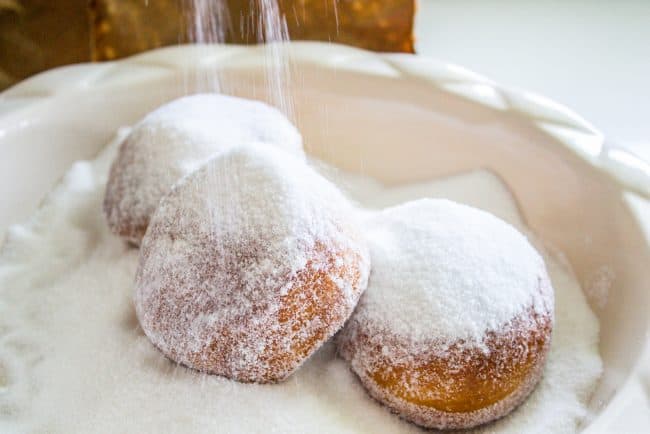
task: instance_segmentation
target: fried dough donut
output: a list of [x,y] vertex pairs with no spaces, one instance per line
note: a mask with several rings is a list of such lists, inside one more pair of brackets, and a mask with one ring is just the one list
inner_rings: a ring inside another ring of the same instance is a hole
[[554,315],[552,287],[542,258],[522,234],[508,224],[485,212],[445,200],[424,199],[387,209],[372,215],[364,224],[372,261],[372,269],[367,290],[361,298],[355,312],[337,339],[339,350],[372,396],[406,419],[427,428],[450,429],[470,428],[504,416],[524,400],[540,379],[550,344]]
[[253,142],[262,142],[277,146],[299,156],[303,156],[301,136],[293,125],[277,110],[261,102],[217,94],[197,94],[172,101],[151,112],[135,126],[123,142],[111,167],[103,205],[108,224],[112,232],[135,244],[139,244],[160,199],[179,178],[195,169],[214,155],[231,147]]
[[246,145],[231,150],[211,160],[195,172],[180,180],[161,201],[142,243],[134,297],[137,316],[144,331],[153,344],[172,360],[198,370],[245,382],[277,382],[286,378],[340,328],[349,317],[366,285],[369,272],[369,253],[356,224],[353,210],[341,192],[296,157],[268,146]]

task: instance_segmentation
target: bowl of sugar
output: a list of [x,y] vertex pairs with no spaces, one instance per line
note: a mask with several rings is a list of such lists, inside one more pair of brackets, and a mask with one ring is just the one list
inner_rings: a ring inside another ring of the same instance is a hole
[[536,239],[543,251],[556,292],[556,327],[544,377],[529,399],[509,416],[483,428],[497,432],[650,432],[650,317],[650,166],[625,151],[612,147],[598,130],[570,110],[543,97],[503,86],[459,66],[411,55],[378,54],[335,44],[292,43],[268,46],[199,45],[164,48],[114,62],[68,66],[37,75],[0,94],[0,233],[5,239],[0,258],[0,432],[21,432],[46,428],[55,432],[86,432],[100,428],[143,432],[152,428],[200,432],[219,426],[223,432],[250,431],[265,425],[284,432],[418,432],[417,426],[401,421],[369,398],[331,346],[325,346],[292,378],[277,388],[233,384],[221,378],[186,372],[151,349],[132,314],[129,283],[136,265],[135,253],[108,235],[99,210],[110,160],[127,128],[159,105],[185,94],[208,90],[264,101],[281,109],[300,131],[309,160],[358,203],[371,208],[381,208],[423,197],[446,198],[487,210]]

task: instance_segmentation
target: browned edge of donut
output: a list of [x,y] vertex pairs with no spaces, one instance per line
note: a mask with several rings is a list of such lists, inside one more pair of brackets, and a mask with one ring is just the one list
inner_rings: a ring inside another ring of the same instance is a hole
[[[270,331],[261,327],[248,326],[241,328],[249,333],[267,333],[265,337],[271,344],[267,351],[268,355],[261,364],[251,365],[248,370],[233,369],[230,361],[239,357],[233,344],[241,338],[226,327],[212,330],[206,344],[200,351],[186,354],[181,354],[172,348],[168,351],[160,349],[171,360],[201,372],[223,376],[240,382],[251,383],[276,383],[284,380],[299,368],[301,364],[316,351],[341,328],[353,311],[360,296],[366,288],[368,273],[368,259],[360,252],[347,248],[328,248],[321,242],[317,242],[312,257],[295,277],[289,290],[281,299],[282,306],[278,312],[278,322],[288,328],[286,332],[291,334],[290,351],[285,351],[282,340],[269,335]],[[336,281],[347,280],[354,294],[352,302],[348,301]],[[317,317],[321,318],[322,327],[312,330],[312,334],[304,335],[298,332],[307,327]],[[252,322],[250,315],[242,320]],[[166,321],[157,313],[160,321]]]
[[131,212],[123,213],[118,206],[127,194],[127,189],[136,189],[137,186],[129,185],[125,185],[122,174],[122,172],[132,164],[130,153],[126,149],[128,145],[129,137],[126,137],[120,144],[115,158],[111,165],[108,176],[102,205],[105,218],[108,226],[112,233],[128,241],[135,246],[139,246],[146,232],[149,222],[149,217],[138,216]]
[[[451,344],[444,356],[436,350],[440,343],[431,342],[432,351],[412,355],[412,363],[408,366],[394,364],[381,355],[381,349],[371,343],[368,335],[360,330],[360,326],[353,317],[338,339],[340,355],[349,362],[351,367],[371,396],[405,419],[426,428],[449,429],[468,429],[497,419],[506,415],[523,402],[532,391],[542,376],[552,334],[552,314],[539,315],[530,308],[513,320],[502,333],[493,332],[487,333],[484,342],[489,352],[476,348],[466,348],[460,343]],[[424,402],[419,402],[403,387],[407,379],[416,375],[427,378],[427,373],[434,373],[426,387],[436,390],[437,398]],[[382,368],[368,369],[366,356],[375,360],[374,364]],[[404,355],[408,354],[408,349],[403,349]],[[446,390],[448,385],[452,385],[451,390]],[[534,326],[526,328],[526,323]]]

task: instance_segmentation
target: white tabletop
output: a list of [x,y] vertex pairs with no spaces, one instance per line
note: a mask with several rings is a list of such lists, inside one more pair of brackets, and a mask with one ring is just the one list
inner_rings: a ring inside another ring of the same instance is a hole
[[571,108],[604,132],[609,142],[627,148],[650,162],[650,0],[608,2],[595,0],[535,1],[495,1],[420,0],[416,23],[417,51],[422,54],[457,63],[504,84],[529,90],[549,97]]

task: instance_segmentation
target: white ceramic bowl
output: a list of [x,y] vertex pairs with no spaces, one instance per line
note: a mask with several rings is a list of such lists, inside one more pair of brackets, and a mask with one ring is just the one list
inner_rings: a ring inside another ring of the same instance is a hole
[[[350,171],[362,171],[391,184],[421,180],[484,166],[497,172],[511,187],[531,228],[566,254],[584,287],[598,289],[587,293],[601,323],[601,353],[606,371],[591,404],[597,415],[584,432],[650,432],[650,202],[650,167],[622,150],[607,147],[601,134],[573,112],[545,98],[504,87],[457,66],[411,55],[380,55],[343,46],[313,43],[294,43],[273,48],[292,58],[291,94],[295,102],[295,119],[311,154]],[[26,219],[41,199],[73,161],[92,157],[121,125],[131,124],[149,110],[195,87],[192,80],[217,72],[231,94],[268,100],[265,83],[265,49],[261,47],[218,46],[182,46],[158,50],[117,62],[78,65],[56,69],[27,80],[0,94],[0,236],[9,224]]]

